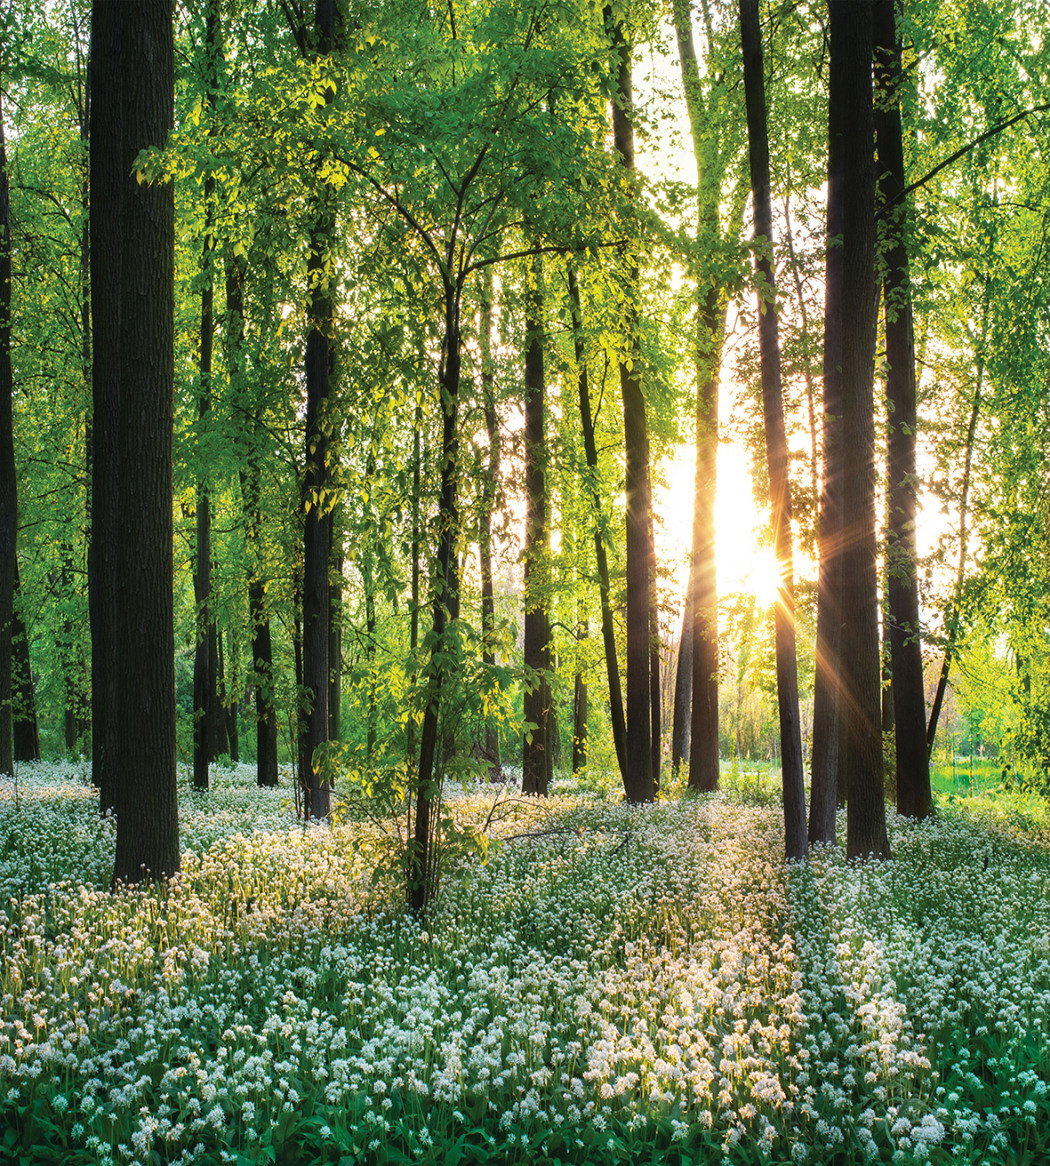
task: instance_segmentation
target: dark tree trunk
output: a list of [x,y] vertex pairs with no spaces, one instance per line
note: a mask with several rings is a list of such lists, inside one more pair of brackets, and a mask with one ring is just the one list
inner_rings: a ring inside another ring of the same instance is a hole
[[572,771],[575,776],[586,767],[588,755],[588,685],[582,658],[582,647],[589,637],[589,624],[585,618],[578,626],[576,659],[577,663],[574,686],[573,713],[573,743]]
[[687,589],[676,667],[672,729],[672,772],[676,777],[684,767],[688,772],[691,741],[692,653],[693,646],[692,629],[693,606],[690,600],[690,593]]
[[96,0],[93,6],[91,176],[92,312],[94,324],[94,516],[101,637],[93,646],[100,655],[104,738],[101,755],[103,804],[111,794],[117,819],[114,884],[171,876],[180,866],[175,767],[175,735],[172,526],[173,320],[174,201],[171,182],[137,182],[133,165],[141,148],[165,146],[173,112],[173,24],[171,0],[145,0],[130,6],[119,0]]
[[986,286],[981,336],[981,350],[978,354],[976,382],[968,425],[960,502],[959,531],[959,554],[953,600],[946,619],[947,641],[926,731],[927,758],[932,757],[937,728],[947,687],[957,639],[968,548],[969,495],[972,475],[972,463],[977,425],[980,413],[985,365],[984,345],[987,333],[989,303],[987,283]]
[[[255,708],[257,785],[271,788],[278,784],[277,744],[278,730],[274,683],[273,658],[269,616],[266,604],[266,581],[263,575],[263,555],[260,543],[261,513],[261,480],[257,454],[253,448],[247,459],[247,469],[240,472],[242,503],[244,509],[246,546],[249,569],[248,592],[251,654]],[[247,262],[228,252],[225,260],[227,360],[227,368],[231,384],[242,385],[244,376],[244,335],[245,329],[244,286]]]
[[843,98],[851,123],[845,138],[843,200],[842,439],[851,472],[843,475],[842,502],[840,705],[841,739],[840,772],[847,777],[847,856],[889,856],[883,787],[881,720],[881,664],[878,623],[875,447],[873,387],[876,315],[874,126],[872,92],[872,0],[832,0],[832,7],[844,6]]
[[602,633],[609,693],[609,709],[614,745],[622,782],[627,786],[626,728],[610,593],[610,579],[607,554],[601,527],[601,495],[598,484],[598,457],[590,398],[587,365],[582,336],[582,311],[579,290],[574,267],[570,261],[568,268],[568,286],[573,325],[574,347],[577,370],[578,398],[589,488],[594,508],[594,538],[596,565],[598,575]]
[[237,651],[235,642],[231,643],[232,637],[228,630],[225,635],[225,641],[233,657],[231,666],[232,676],[229,686],[227,686],[227,672],[223,647],[224,637],[221,631],[216,636],[217,650],[217,683],[216,706],[223,739],[224,752],[228,752],[230,762],[239,763],[239,699],[229,696],[229,692],[237,692],[239,688],[236,672]]
[[884,294],[887,359],[888,438],[887,447],[888,508],[888,559],[887,618],[889,626],[897,774],[897,809],[900,814],[923,818],[933,812],[926,735],[926,716],[916,559],[917,481],[917,406],[912,299],[906,242],[907,202],[902,195],[906,185],[899,89],[902,77],[900,43],[895,29],[894,0],[875,0],[874,27],[877,72],[882,92],[875,119],[879,162],[881,203],[888,211],[889,245],[885,254]]
[[[625,795],[630,802],[649,802],[655,797],[651,745],[650,634],[651,605],[651,503],[649,485],[649,447],[636,318],[628,322],[631,359],[620,362],[620,383],[624,417],[626,518],[626,758]],[[616,25],[618,72],[616,95],[613,104],[613,136],[615,151],[632,181],[635,167],[634,148],[631,50],[622,25]],[[637,261],[629,252],[625,257],[628,286],[638,285]]]
[[[479,344],[481,352],[481,380],[485,421],[488,443],[488,464],[481,486],[479,537],[479,558],[481,581],[482,660],[485,668],[495,670],[495,609],[492,546],[492,524],[499,478],[501,454],[499,429],[495,398],[494,367],[492,356],[493,308],[494,295],[492,269],[490,265],[484,269],[481,293]],[[498,729],[489,721],[485,727],[483,753],[490,781],[499,780],[502,775]]]
[[439,532],[432,600],[433,647],[427,673],[429,697],[421,726],[419,762],[417,771],[415,820],[409,855],[408,887],[410,907],[418,915],[422,915],[434,890],[435,871],[432,829],[432,813],[437,797],[435,770],[444,669],[443,656],[447,626],[458,614],[458,582],[456,576],[455,548],[459,532],[459,515],[456,497],[459,459],[458,414],[461,371],[460,298],[458,286],[445,281],[445,316],[441,366],[439,371],[440,397],[443,416],[440,489],[437,528]]
[[[692,545],[683,630],[688,623],[691,643],[680,653],[676,684],[675,713],[682,718],[676,736],[685,746],[680,756],[688,760],[690,789],[714,790],[719,782],[719,734],[717,583],[715,552],[715,502],[717,482],[719,375],[726,320],[723,287],[716,282],[705,288],[697,280],[694,361],[696,380],[696,460],[694,490]],[[718,141],[718,128],[706,106],[693,35],[691,7],[687,0],[675,0],[673,7],[678,53],[698,175],[697,246],[720,238],[719,203],[727,158]],[[722,87],[716,80],[711,88],[716,91]],[[673,755],[678,757],[680,747],[673,746]]]
[[0,773],[11,774],[14,770],[12,735],[12,639],[13,633],[18,516],[17,511],[17,484],[13,437],[13,377],[11,353],[11,312],[12,274],[9,184],[2,108],[0,104]]
[[696,420],[696,454],[692,548],[689,589],[692,607],[691,688],[692,694],[688,788],[707,792],[717,788],[719,780],[719,734],[717,583],[715,547],[715,504],[717,480],[719,362],[711,348],[722,349],[719,337],[724,327],[724,315],[717,306],[717,291],[711,291],[697,309],[696,334],[697,397]]
[[[343,541],[343,530],[333,512],[330,530],[332,539],[329,608],[329,656],[328,733],[331,740],[341,740],[342,630],[342,584],[344,564]],[[369,634],[369,643],[374,641],[374,625]]]
[[20,583],[17,562],[15,568],[15,592],[12,622],[12,685],[13,707],[13,752],[15,761],[40,761],[40,747],[36,707],[35,688],[31,664],[28,633],[20,611]]
[[[311,236],[308,261],[309,309],[310,326],[306,343],[305,370],[306,389],[304,511],[303,622],[303,684],[306,703],[301,748],[304,760],[304,807],[306,815],[316,819],[327,818],[330,812],[330,788],[315,766],[315,753],[328,738],[329,661],[328,657],[330,509],[326,495],[330,420],[326,414],[330,387],[331,337],[335,317],[331,286],[334,276],[325,258],[333,236],[334,220],[328,205],[321,205]],[[317,0],[315,22],[318,57],[332,53],[336,8],[332,0]],[[322,184],[318,198],[326,204],[327,192]],[[326,88],[326,103],[334,100],[334,94]]]
[[755,263],[760,300],[759,331],[762,388],[771,510],[779,577],[779,592],[775,612],[775,646],[781,751],[786,857],[799,859],[807,854],[806,811],[797,676],[790,481],[790,455],[785,431],[775,276],[772,261],[773,236],[766,109],[758,0],[739,0],[751,178],[754,211]]
[[823,374],[823,472],[818,523],[819,562],[809,842],[835,842],[840,743],[839,704],[842,575],[841,569],[843,469],[842,315],[844,307],[843,224],[845,140],[855,130],[849,120],[844,63],[844,37],[849,5],[843,0],[829,0],[829,68],[827,208]]
[[541,268],[537,260],[530,274],[530,286],[526,294],[526,337],[524,391],[525,492],[526,504],[524,548],[524,662],[526,673],[526,687],[524,697],[524,719],[533,727],[526,730],[523,742],[522,793],[544,796],[548,793],[550,691],[547,677],[550,664],[550,635],[547,580],[548,522],[546,480],[544,337],[542,314]]

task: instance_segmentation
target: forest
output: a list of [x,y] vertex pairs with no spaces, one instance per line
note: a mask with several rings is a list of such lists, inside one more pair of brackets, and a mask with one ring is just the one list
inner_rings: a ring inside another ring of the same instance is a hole
[[26,1163],[690,1162],[1043,1161],[1047,1160],[1050,873],[1050,462],[1050,49],[1043,0],[386,0],[0,0],[0,1158]]

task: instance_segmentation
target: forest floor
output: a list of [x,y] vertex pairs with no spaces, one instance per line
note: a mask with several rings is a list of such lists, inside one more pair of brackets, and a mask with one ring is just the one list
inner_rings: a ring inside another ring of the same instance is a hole
[[213,790],[195,794],[181,777],[182,875],[161,887],[108,893],[115,824],[101,818],[81,766],[36,764],[0,781],[0,1161],[16,1163],[444,1163],[826,1163],[897,1162],[1041,1163],[1050,1160],[1050,828],[1041,802],[956,791],[925,824],[889,817],[893,862],[847,863],[841,846],[818,847],[806,863],[784,863],[781,813],[762,775],[740,775],[719,795],[630,808],[613,797],[563,786],[546,802],[486,789],[448,799],[463,838],[485,827],[488,855],[449,856],[439,894],[425,927],[405,913],[393,875],[397,830],[347,811],[334,828],[297,823],[288,789],[257,790],[249,766],[215,769]]

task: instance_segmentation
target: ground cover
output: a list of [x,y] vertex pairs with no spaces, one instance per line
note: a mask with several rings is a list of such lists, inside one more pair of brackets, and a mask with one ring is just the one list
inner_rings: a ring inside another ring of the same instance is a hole
[[713,797],[638,807],[571,790],[542,802],[479,791],[453,800],[462,825],[489,823],[496,840],[485,862],[468,857],[446,875],[436,909],[424,928],[404,914],[394,885],[373,878],[385,839],[372,823],[346,820],[332,829],[296,823],[287,790],[258,791],[248,769],[219,770],[213,792],[181,791],[184,873],[163,888],[108,893],[113,831],[76,768],[36,765],[0,787],[0,1160],[69,1163],[562,1162],[1036,1162],[1047,1161],[1050,997],[1050,862],[1035,809],[987,814],[973,800],[944,805],[936,821],[914,825],[889,816],[894,862],[849,864],[838,847],[821,847],[806,864],[783,863],[780,811],[757,781]]

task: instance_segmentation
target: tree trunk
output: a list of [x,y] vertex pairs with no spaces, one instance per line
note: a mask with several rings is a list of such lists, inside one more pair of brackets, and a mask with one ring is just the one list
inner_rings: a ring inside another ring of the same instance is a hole
[[[332,538],[329,604],[329,658],[328,733],[330,740],[341,740],[342,666],[342,585],[344,565],[343,540],[343,530],[334,511],[329,532]],[[369,643],[374,635],[374,621]]]
[[12,625],[13,752],[15,761],[40,761],[40,750],[35,691],[27,630],[20,611],[20,583],[17,562],[15,568],[15,590]]
[[842,371],[842,316],[844,307],[843,222],[845,140],[853,131],[848,115],[843,46],[849,5],[843,0],[831,0],[829,5],[831,53],[829,63],[827,210],[823,371],[823,472],[818,523],[819,562],[809,842],[835,842],[840,743],[839,705],[840,655],[842,624],[841,600],[842,500],[844,465],[842,420],[843,404]]
[[984,347],[987,334],[989,304],[988,285],[986,280],[985,298],[981,336],[981,349],[977,355],[977,371],[974,394],[968,423],[960,504],[959,531],[959,554],[953,600],[946,621],[947,642],[926,732],[927,759],[931,758],[957,640],[968,547],[969,496],[972,474],[972,463],[977,426],[980,413],[985,365]]
[[526,675],[523,718],[532,728],[525,731],[522,758],[522,793],[543,796],[548,794],[549,704],[550,635],[547,580],[548,526],[546,475],[544,341],[542,285],[542,271],[538,259],[529,274],[530,285],[526,293],[526,335],[524,393],[524,426],[526,510],[524,545],[524,664]]
[[17,483],[13,437],[13,377],[11,353],[11,307],[12,285],[11,233],[9,187],[2,105],[0,103],[0,773],[9,774],[15,772],[12,738],[12,638],[13,632],[18,518],[17,509]]
[[692,633],[693,605],[690,600],[690,593],[688,589],[683,613],[682,628],[676,667],[672,728],[672,774],[677,777],[683,766],[687,772],[690,761],[691,733],[692,659],[693,640]]
[[573,742],[572,771],[575,776],[586,768],[588,756],[588,688],[582,648],[589,636],[589,623],[584,619],[578,625],[576,652],[576,669],[574,685],[573,710]]
[[429,698],[422,722],[416,788],[416,813],[409,855],[408,886],[410,907],[417,916],[424,913],[435,886],[432,814],[437,799],[440,774],[435,782],[435,767],[444,670],[443,655],[448,624],[458,613],[458,584],[455,565],[455,548],[459,533],[459,515],[456,497],[459,453],[458,412],[461,369],[460,299],[458,286],[445,280],[445,320],[441,366],[439,371],[440,397],[443,416],[440,489],[437,528],[439,532],[432,605],[433,646],[427,672]]
[[[479,344],[481,352],[481,380],[488,449],[487,470],[480,485],[479,558],[481,581],[482,663],[494,678],[495,658],[495,610],[492,547],[492,524],[500,471],[501,452],[499,427],[495,401],[494,370],[492,355],[493,309],[494,296],[492,266],[483,269],[479,329]],[[485,724],[483,754],[490,781],[500,780],[502,773],[501,768],[499,734],[494,724],[490,721]]]
[[[630,356],[620,361],[620,383],[624,417],[626,518],[626,759],[625,794],[629,802],[650,802],[654,797],[651,738],[650,640],[651,596],[651,503],[649,485],[649,446],[637,328],[637,305],[627,305]],[[633,107],[631,52],[622,24],[617,24],[615,40],[618,64],[616,96],[613,102],[613,137],[615,152],[631,180],[634,176],[634,135],[631,117]],[[623,258],[627,266],[626,282],[630,295],[638,292],[638,271],[636,258],[630,252]]]
[[[304,760],[304,809],[307,817],[326,819],[330,812],[330,789],[314,764],[317,749],[328,740],[329,661],[328,657],[330,510],[327,494],[328,428],[327,405],[330,389],[331,336],[335,318],[331,287],[334,276],[325,257],[333,237],[334,219],[327,204],[327,190],[321,185],[319,208],[310,239],[308,269],[310,327],[306,341],[305,374],[306,390],[304,512],[303,619],[303,684],[307,708],[301,728],[304,734],[301,746]],[[332,54],[336,8],[331,0],[317,0],[315,24],[318,58]],[[325,89],[326,104],[335,99],[331,89]]]
[[175,764],[172,499],[174,199],[171,182],[137,182],[133,163],[143,147],[165,147],[173,111],[173,25],[171,0],[145,0],[130,6],[119,0],[94,0],[92,25],[91,242],[92,313],[94,324],[94,523],[99,567],[91,583],[99,588],[100,638],[93,646],[100,653],[104,731],[101,760],[103,804],[111,793],[117,818],[114,884],[171,876],[180,866]]
[[594,538],[596,565],[598,575],[602,633],[609,693],[609,711],[615,751],[622,782],[627,786],[626,728],[610,593],[610,579],[607,554],[601,527],[601,495],[598,484],[598,457],[590,398],[587,365],[582,336],[582,307],[574,266],[571,260],[568,266],[568,287],[573,326],[574,350],[577,369],[578,401],[590,492],[594,509]]
[[760,297],[759,332],[762,389],[771,508],[780,589],[775,611],[775,647],[781,748],[786,857],[798,859],[807,854],[806,813],[797,676],[790,481],[790,454],[785,431],[775,276],[772,260],[773,236],[766,109],[758,0],[739,0],[754,220],[756,280]]
[[[676,714],[683,708],[690,720],[682,721],[677,735],[687,743],[682,755],[688,758],[690,789],[715,790],[719,780],[718,604],[715,547],[715,503],[717,484],[719,377],[726,322],[725,287],[716,280],[705,285],[696,272],[694,351],[696,384],[696,456],[691,559],[683,630],[688,622],[692,643],[680,653],[676,696]],[[674,0],[673,11],[680,67],[697,171],[697,263],[701,263],[710,249],[722,243],[724,233],[735,242],[735,228],[743,212],[743,201],[731,208],[729,231],[722,233],[720,205],[728,158],[719,136],[721,78],[711,78],[710,108],[706,104],[693,35],[691,5],[685,0]]]
[[[275,787],[278,783],[277,745],[278,733],[270,623],[266,602],[266,581],[263,575],[263,556],[260,543],[261,511],[261,480],[257,454],[253,449],[247,457],[247,469],[240,472],[241,494],[245,517],[245,535],[249,574],[248,595],[251,652],[256,724],[256,758],[257,784],[262,787]],[[244,378],[244,284],[247,262],[228,252],[226,256],[227,368],[231,384],[239,384]]]
[[897,812],[922,819],[933,811],[926,737],[926,716],[916,558],[917,483],[917,407],[912,300],[907,247],[907,200],[902,196],[906,185],[899,89],[901,82],[901,48],[895,27],[894,0],[874,0],[874,30],[877,72],[881,93],[875,120],[881,181],[879,191],[883,207],[890,207],[890,242],[885,255],[884,294],[887,361],[888,438],[887,442],[888,512],[887,557],[888,561],[887,614],[890,641],[897,776]]
[[[873,383],[876,316],[874,132],[872,90],[872,0],[832,0],[832,8],[844,7],[843,98],[851,123],[844,142],[844,177],[842,207],[843,263],[842,373],[842,446],[851,468],[842,478],[842,503],[840,709],[841,732],[840,772],[847,777],[847,855],[888,857],[883,786],[881,721],[881,666],[878,625],[875,444]],[[832,55],[837,50],[832,27]]]

